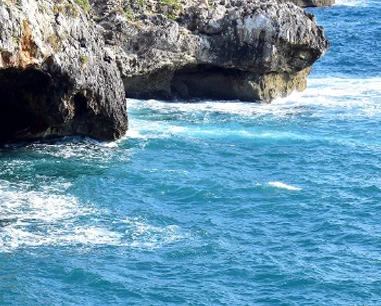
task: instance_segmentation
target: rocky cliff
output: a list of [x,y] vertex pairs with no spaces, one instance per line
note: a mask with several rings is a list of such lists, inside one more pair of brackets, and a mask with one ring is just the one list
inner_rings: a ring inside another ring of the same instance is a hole
[[[134,7],[125,6],[121,12],[116,6],[95,12],[100,16],[100,24],[105,30],[105,39],[115,55],[120,68],[127,96],[136,98],[183,99],[195,98],[234,99],[269,102],[275,98],[285,96],[295,90],[303,90],[306,86],[306,79],[314,62],[326,51],[328,44],[321,27],[316,26],[314,16],[305,12],[291,3],[280,3],[274,0],[261,1],[257,0],[238,1],[224,0],[209,5],[186,2],[177,7],[165,6],[160,14],[147,12],[158,8],[143,9],[141,13],[136,13],[130,20],[123,15],[123,11],[132,11]],[[103,0],[94,0],[94,8],[107,8]]]
[[3,0],[0,4],[0,141],[69,135],[85,135],[104,140],[113,140],[123,135],[127,128],[125,97],[171,99],[210,98],[268,102],[277,97],[285,96],[294,90],[303,90],[312,65],[326,51],[328,44],[321,27],[317,26],[313,15],[290,3],[284,3],[280,0],[224,0],[213,2],[186,0],[91,0],[58,0]]
[[72,135],[84,135],[104,140],[111,140],[121,137],[127,129],[127,120],[123,85],[117,64],[108,58],[105,43],[99,29],[80,6],[71,1],[1,0],[0,5],[0,141]]

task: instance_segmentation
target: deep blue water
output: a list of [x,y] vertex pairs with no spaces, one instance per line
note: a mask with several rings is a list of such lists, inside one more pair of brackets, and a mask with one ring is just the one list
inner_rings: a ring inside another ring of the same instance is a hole
[[359,305],[381,305],[381,74],[381,2],[377,0],[336,0],[338,5],[327,9],[311,9],[332,43],[329,51],[314,67],[307,90],[267,105],[234,102],[170,103],[128,100],[131,131],[117,143],[103,144],[87,139],[69,138],[64,140],[9,147],[0,151],[0,305]]

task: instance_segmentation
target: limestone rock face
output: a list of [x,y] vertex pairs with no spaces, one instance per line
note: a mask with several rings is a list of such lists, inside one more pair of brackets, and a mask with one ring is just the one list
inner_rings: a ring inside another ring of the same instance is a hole
[[[269,102],[275,98],[288,95],[294,90],[303,90],[306,86],[306,79],[314,62],[326,52],[329,43],[324,36],[323,29],[316,25],[314,16],[290,3],[280,3],[274,0],[262,1],[258,0],[236,1],[223,0],[215,3],[208,8],[201,4],[187,6],[188,2],[180,8],[181,12],[175,22],[161,14],[138,14],[132,22],[114,10],[104,16],[100,23],[105,29],[104,38],[116,56],[116,60],[121,71],[127,96],[136,98],[185,99],[193,98],[236,99],[248,101],[262,101]],[[103,0],[94,0],[94,6],[100,8]]]
[[127,119],[123,85],[118,67],[114,61],[110,60],[99,27],[89,19],[83,9],[70,0],[68,1],[7,0],[0,2],[0,142],[70,135],[83,135],[102,140],[114,140],[124,134],[127,128]]
[[269,102],[278,97],[286,96],[294,90],[303,90],[306,86],[306,79],[314,62],[325,53],[329,45],[322,28],[316,25],[314,16],[291,3],[280,0],[219,0],[214,2],[203,0],[89,0],[1,0],[0,5],[0,142],[71,135],[83,135],[102,140],[113,140],[122,136],[127,129],[127,119],[125,97],[167,99],[190,99],[195,98],[234,99]]

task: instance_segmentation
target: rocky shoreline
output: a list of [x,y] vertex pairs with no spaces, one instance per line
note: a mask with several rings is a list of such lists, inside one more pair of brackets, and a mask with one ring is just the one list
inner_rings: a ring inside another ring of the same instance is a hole
[[301,7],[326,7],[331,6],[335,4],[335,0],[287,0]]
[[[34,139],[71,135],[89,136],[101,140],[109,141],[117,139],[126,133],[128,124],[125,97],[167,99],[234,99],[269,102],[275,98],[285,96],[296,90],[303,90],[306,86],[306,79],[313,63],[325,53],[329,45],[322,28],[316,25],[314,16],[291,3],[280,0],[224,0],[212,2],[187,0],[138,0],[134,1],[114,0],[58,0],[7,0],[0,2],[0,142]],[[305,0],[301,2],[319,4],[314,0]],[[327,0],[320,0],[321,5],[327,5]]]

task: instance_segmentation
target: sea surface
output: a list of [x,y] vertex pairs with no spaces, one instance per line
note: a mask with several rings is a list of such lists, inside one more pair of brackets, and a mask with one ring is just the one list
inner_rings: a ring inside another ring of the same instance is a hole
[[337,4],[330,8],[309,9],[323,27],[332,45],[326,55],[314,65],[307,90],[267,105],[226,101],[190,103],[166,103],[154,100],[127,100],[131,129],[127,136],[117,142],[106,144],[87,139],[75,138],[9,146],[0,150],[0,305],[314,305],[381,306],[381,0],[336,0]]

